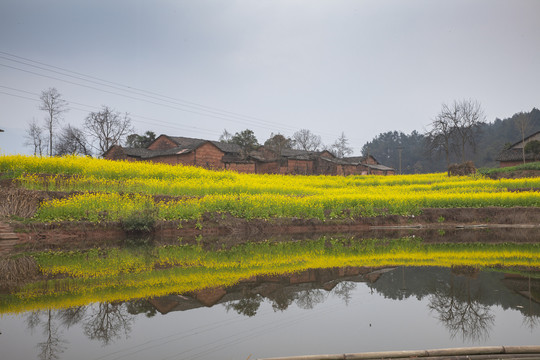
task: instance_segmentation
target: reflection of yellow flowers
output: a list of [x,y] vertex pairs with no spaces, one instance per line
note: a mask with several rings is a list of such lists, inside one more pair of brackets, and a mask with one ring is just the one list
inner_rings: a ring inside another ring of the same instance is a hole
[[[235,216],[247,218],[295,217],[324,219],[385,214],[416,214],[423,207],[540,206],[540,193],[531,191],[511,192],[507,189],[528,189],[540,187],[540,178],[492,180],[479,177],[448,177],[444,174],[433,174],[390,176],[294,176],[243,174],[227,171],[214,171],[188,166],[174,166],[144,162],[120,162],[72,156],[58,158],[19,156],[0,156],[0,171],[14,175],[26,188],[81,192],[66,199],[44,202],[35,217],[43,221],[88,219],[92,221],[115,220],[144,207],[155,207],[159,219],[196,219],[206,212],[228,212]],[[177,197],[169,201],[154,201],[152,195],[168,195]],[[48,174],[51,176],[39,176],[35,174]]]
[[43,308],[78,306],[97,301],[118,301],[194,291],[209,287],[218,287],[232,285],[243,279],[259,275],[286,274],[313,268],[326,268],[356,266],[372,267],[387,266],[472,266],[478,268],[504,268],[506,272],[511,267],[532,268],[540,266],[540,244],[426,244],[417,239],[379,240],[354,241],[349,239],[323,238],[317,240],[289,243],[254,243],[242,245],[231,249],[211,252],[195,246],[168,246],[136,250],[120,249],[99,250],[95,249],[85,252],[48,252],[33,255],[44,275],[52,276],[63,275],[67,278],[30,284],[13,295],[4,297],[0,303],[0,313],[25,311]]

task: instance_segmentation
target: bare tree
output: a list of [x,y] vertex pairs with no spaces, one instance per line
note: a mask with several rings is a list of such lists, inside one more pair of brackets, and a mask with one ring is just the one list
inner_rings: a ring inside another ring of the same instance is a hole
[[[444,152],[446,157],[446,165],[449,166],[449,156],[451,151],[455,150],[456,156],[461,156],[462,162],[465,162],[465,153],[466,145],[475,146],[475,137],[479,129],[485,118],[482,108],[479,102],[475,100],[469,99],[468,100],[454,101],[451,105],[443,104],[440,112],[431,123],[432,128],[426,135],[430,152]],[[454,143],[457,146],[453,147]]]
[[90,147],[84,133],[81,129],[69,125],[64,127],[60,133],[57,141],[55,145],[55,155],[65,155],[72,154],[87,155],[91,155]]
[[[451,145],[453,132],[452,123],[448,117],[443,115],[442,111],[431,123],[431,129],[426,134],[427,147],[430,154],[437,153],[444,153],[446,162],[446,167],[450,166],[450,162],[449,158],[451,149],[450,148]],[[443,104],[443,110],[447,106]]]
[[232,141],[233,135],[225,129],[224,130],[221,136],[220,134],[219,140],[220,142],[224,142],[229,143]]
[[62,114],[67,111],[67,103],[62,97],[60,93],[54,88],[50,88],[47,90],[42,91],[40,98],[41,102],[39,109],[47,112],[47,116],[45,119],[45,128],[49,133],[49,155],[52,156],[53,152],[53,139],[54,127],[59,124],[62,118]]
[[301,129],[293,134],[293,139],[295,142],[295,148],[300,150],[311,151],[317,151],[322,145],[322,141],[320,136],[313,134],[310,130],[306,129]]
[[25,141],[24,145],[28,146],[33,147],[33,151],[34,155],[42,156],[45,151],[46,153],[46,139],[43,132],[43,128],[38,125],[35,119],[30,123],[29,122],[28,127],[26,130]]
[[103,106],[100,112],[91,112],[85,119],[84,127],[88,135],[98,144],[93,146],[101,155],[114,145],[120,145],[123,138],[134,131],[129,117],[127,113],[123,115],[106,106]]
[[522,139],[522,157],[524,165],[526,161],[525,152],[526,154],[525,147],[525,143],[524,145],[526,135],[531,129],[531,123],[530,119],[529,114],[528,114],[521,112],[515,115],[515,124],[519,131]]
[[[485,116],[480,103],[477,100],[469,99],[467,100],[455,101],[451,109],[450,114],[455,115],[451,117],[453,124],[454,133],[460,146],[461,157],[463,164],[465,161],[465,146],[468,144],[475,146],[475,137],[479,128],[485,122]],[[456,113],[459,116],[455,116]]]
[[352,148],[348,145],[348,140],[345,135],[343,131],[342,133],[338,139],[332,144],[331,148],[332,150],[338,158],[342,158],[352,153],[353,152]]

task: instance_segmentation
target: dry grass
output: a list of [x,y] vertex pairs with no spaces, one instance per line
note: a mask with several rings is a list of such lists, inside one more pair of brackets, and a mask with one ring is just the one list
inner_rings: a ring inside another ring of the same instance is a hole
[[10,217],[11,216],[16,216],[24,218],[30,218],[35,214],[40,202],[40,196],[34,191],[10,187],[8,188],[0,188],[0,198],[4,199],[0,203],[0,216]]
[[38,267],[35,260],[31,257],[21,257],[19,258],[10,258],[0,259],[0,283],[5,284],[12,284],[35,278],[39,273]]

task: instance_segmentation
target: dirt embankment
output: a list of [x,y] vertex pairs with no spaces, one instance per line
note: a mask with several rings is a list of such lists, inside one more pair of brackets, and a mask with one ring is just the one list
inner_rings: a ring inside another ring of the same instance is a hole
[[517,171],[505,172],[500,172],[494,173],[487,175],[489,178],[496,179],[501,179],[505,178],[510,179],[523,178],[540,177],[540,170],[515,170]]
[[540,224],[540,208],[490,208],[424,209],[420,216],[385,216],[340,220],[294,219],[256,219],[248,220],[213,214],[208,214],[198,221],[180,221],[157,222],[154,231],[148,234],[130,235],[123,231],[119,223],[113,222],[92,223],[87,222],[35,223],[9,222],[20,238],[15,250],[19,251],[52,249],[104,247],[121,245],[128,240],[145,238],[158,244],[201,243],[209,247],[228,247],[247,242],[269,241],[286,241],[306,239],[326,235],[344,235],[360,238],[397,238],[407,236],[418,236],[429,242],[503,242],[514,241],[536,242]]

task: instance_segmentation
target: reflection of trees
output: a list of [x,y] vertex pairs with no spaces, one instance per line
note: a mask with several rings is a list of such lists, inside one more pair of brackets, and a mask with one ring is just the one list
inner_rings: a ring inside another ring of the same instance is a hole
[[258,310],[263,299],[261,295],[255,294],[255,295],[251,294],[245,296],[240,300],[236,302],[231,302],[225,305],[227,311],[231,310],[235,310],[238,314],[245,315],[249,317],[255,316]]
[[296,304],[297,302],[298,307],[305,309],[313,309],[315,305],[321,303],[325,300],[326,294],[320,289],[307,289],[302,291],[297,294],[297,299]]
[[46,339],[37,345],[40,349],[39,359],[47,360],[58,359],[61,353],[65,351],[66,347],[65,345],[66,341],[61,338],[60,325],[68,329],[75,324],[81,323],[84,329],[84,333],[91,339],[96,339],[106,344],[119,337],[122,331],[127,336],[131,329],[131,325],[133,321],[133,316],[127,313],[127,307],[119,303],[101,303],[94,306],[82,306],[63,309],[54,312],[53,310],[31,312],[26,319],[27,327],[32,331],[40,325]]
[[126,306],[120,303],[99,303],[97,306],[90,308],[92,312],[89,316],[89,320],[84,323],[84,333],[92,340],[99,340],[105,345],[121,336],[121,332],[124,332],[126,339],[131,329],[131,325],[134,319],[134,316],[128,313]]
[[127,310],[130,314],[135,315],[143,313],[149,318],[155,316],[157,312],[157,310],[148,300],[144,299],[137,299],[126,302]]
[[339,283],[338,283],[334,289],[334,293],[339,297],[344,300],[345,304],[348,305],[350,300],[351,300],[351,292],[356,288],[357,284],[353,282],[349,281],[343,281]]
[[494,315],[490,313],[490,307],[480,303],[481,289],[479,286],[476,293],[472,295],[470,283],[471,279],[467,276],[464,282],[459,280],[457,285],[455,277],[452,273],[450,282],[446,284],[445,288],[436,290],[430,297],[430,302],[428,306],[431,311],[435,311],[438,315],[437,317],[447,328],[450,332],[452,338],[461,333],[463,340],[479,341],[489,338],[489,332],[494,322]]
[[528,279],[528,306],[524,314],[523,324],[530,328],[531,333],[533,329],[539,325],[540,321],[539,315],[535,313],[533,309],[533,301],[531,281],[531,277],[529,274]]
[[37,358],[44,360],[48,360],[59,359],[60,354],[64,352],[66,348],[65,343],[67,342],[61,338],[61,334],[59,332],[59,325],[54,322],[54,315],[51,309],[41,312],[37,311],[33,312],[27,317],[27,327],[31,330],[40,325],[42,326],[42,331],[45,338],[44,340],[36,345],[41,350]]
[[295,299],[295,293],[288,291],[287,292],[285,288],[281,288],[276,291],[272,293],[272,295],[267,297],[272,301],[272,307],[274,311],[283,311],[287,309],[291,305]]
[[86,306],[79,306],[75,307],[59,310],[57,314],[63,325],[68,329],[72,326],[82,321],[86,313]]

